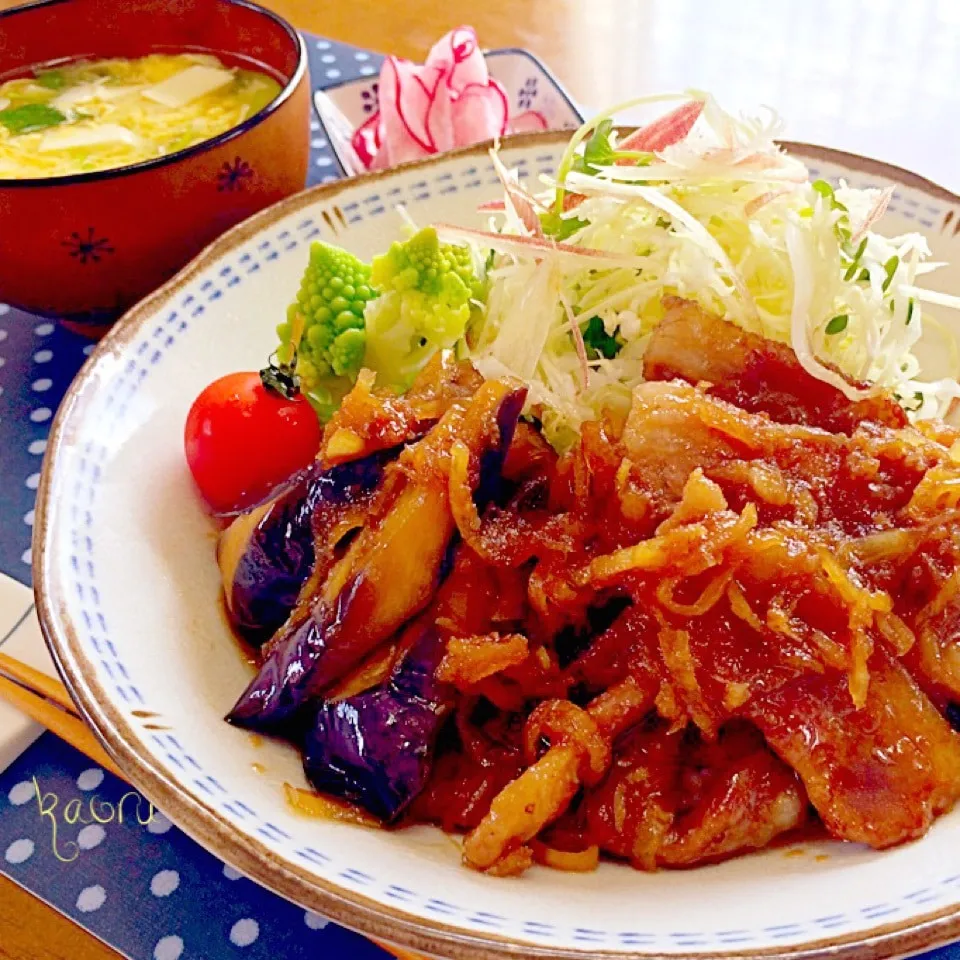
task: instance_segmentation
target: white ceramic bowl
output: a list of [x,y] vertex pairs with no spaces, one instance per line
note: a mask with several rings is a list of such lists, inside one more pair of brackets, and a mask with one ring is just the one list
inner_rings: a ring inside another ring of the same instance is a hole
[[[498,193],[484,145],[414,166],[314,189],[265,212],[224,236],[172,282],[136,308],[105,339],[75,382],[56,417],[40,488],[34,553],[38,603],[43,626],[63,675],[93,727],[130,780],[194,838],[244,873],[293,900],[375,937],[417,950],[457,958],[516,956],[581,958],[759,956],[873,958],[908,953],[960,936],[960,810],[939,820],[924,840],[882,853],[840,843],[800,844],[689,871],[644,874],[611,863],[586,876],[535,868],[519,880],[492,879],[461,867],[457,840],[425,826],[391,833],[299,817],[285,804],[281,783],[304,783],[295,751],[274,742],[260,745],[221,719],[251,675],[221,617],[213,532],[194,495],[182,453],[182,425],[192,399],[212,378],[236,369],[256,369],[273,347],[274,323],[295,291],[313,237],[341,243],[365,258],[382,249],[398,224],[391,207],[401,200],[415,219],[478,223],[475,204]],[[897,189],[883,228],[891,232],[920,228],[929,236],[935,257],[960,263],[960,199],[904,172],[846,155],[797,146],[818,177],[845,177],[856,186],[894,183]],[[504,159],[530,175],[553,170],[566,136],[547,133],[508,141]],[[956,268],[937,281],[941,289],[960,294],[960,272]]]
[[[579,127],[585,118],[568,93],[543,63],[529,51],[518,48],[502,48],[483,53],[490,75],[502,85],[507,95],[511,118],[529,109],[541,113],[549,130],[572,129]],[[364,123],[378,108],[378,75],[353,79],[314,92],[314,103],[319,120],[342,171],[349,176],[364,172],[364,168],[350,143],[354,130]]]

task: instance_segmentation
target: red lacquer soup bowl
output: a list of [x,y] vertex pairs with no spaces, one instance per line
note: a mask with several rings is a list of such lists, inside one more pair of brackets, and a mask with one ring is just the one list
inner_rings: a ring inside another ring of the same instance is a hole
[[28,73],[35,65],[78,58],[137,57],[156,52],[203,51],[215,54],[226,64],[271,72],[282,84],[278,97],[244,123],[207,141],[169,155],[122,168],[46,179],[0,179],[0,299],[33,312],[87,325],[92,330],[119,316],[125,309],[165,281],[223,231],[261,209],[304,188],[309,156],[309,78],[305,45],[295,30],[281,18],[245,0],[47,0],[0,13],[0,77],[7,79]]

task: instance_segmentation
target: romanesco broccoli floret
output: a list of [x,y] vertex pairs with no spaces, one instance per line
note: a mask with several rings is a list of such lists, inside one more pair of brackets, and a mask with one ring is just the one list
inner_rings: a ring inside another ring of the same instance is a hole
[[378,383],[402,390],[407,388],[423,365],[437,350],[451,347],[462,338],[471,319],[472,300],[481,300],[482,290],[469,248],[439,243],[435,229],[427,227],[404,242],[394,242],[386,254],[373,258],[370,283],[382,294],[366,311],[366,351],[364,365],[376,371]]
[[354,381],[363,361],[366,343],[364,312],[367,302],[377,296],[370,282],[371,268],[346,250],[320,242],[311,245],[309,262],[302,279],[296,301],[288,308],[286,321],[278,326],[277,331],[281,345],[277,355],[285,361],[292,356],[296,347],[296,372],[300,379],[301,388],[323,418],[329,417],[339,400]]

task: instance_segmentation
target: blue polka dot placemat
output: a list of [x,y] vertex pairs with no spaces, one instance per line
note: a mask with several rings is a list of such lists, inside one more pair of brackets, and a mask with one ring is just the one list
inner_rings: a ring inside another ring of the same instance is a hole
[[[138,808],[129,787],[50,734],[45,734],[0,776],[0,871],[133,960],[251,958],[386,960],[388,954],[362,938],[273,895],[222,864],[142,802]],[[29,585],[34,500],[50,421],[67,388],[92,348],[90,342],[52,323],[0,304],[0,572]],[[307,35],[314,88],[378,72],[380,55]],[[341,171],[314,118],[309,183],[314,184],[339,178]]]
[[48,733],[0,776],[0,847],[4,873],[134,960],[250,958],[384,960],[389,955],[364,939],[269,893],[208,854],[131,792],[130,788]]

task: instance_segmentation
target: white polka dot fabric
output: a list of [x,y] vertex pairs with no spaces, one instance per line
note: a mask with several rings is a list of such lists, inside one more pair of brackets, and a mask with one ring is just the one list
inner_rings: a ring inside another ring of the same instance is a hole
[[13,841],[6,847],[4,859],[7,864],[15,866],[22,864],[29,860],[34,853],[35,847],[34,841],[28,838],[21,838]]
[[[160,813],[124,800],[122,824],[116,812],[129,788],[48,733],[0,775],[0,870],[133,960],[219,960],[283,958],[287,960],[384,960],[387,955],[369,942],[266,892],[189,841]],[[31,316],[0,302],[0,572],[29,585],[35,498],[50,422],[69,383],[93,348],[90,342],[48,320]],[[307,36],[314,86],[318,87],[377,71],[380,58],[373,54]],[[315,119],[312,123],[310,183],[334,179],[342,174]]]
[[81,828],[77,836],[77,844],[81,850],[92,850],[101,844],[106,836],[106,830],[101,824],[90,824]]
[[105,889],[100,884],[85,887],[77,897],[76,908],[81,913],[91,913],[101,908],[105,903],[107,898]]
[[92,768],[82,772],[77,779],[77,785],[81,790],[86,791],[95,790],[103,782],[104,776],[104,772],[98,768]]

